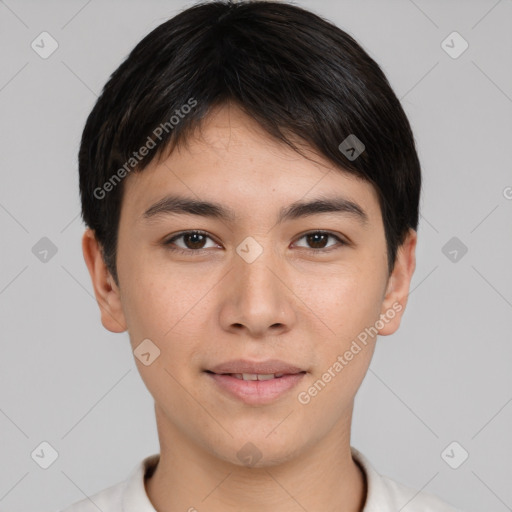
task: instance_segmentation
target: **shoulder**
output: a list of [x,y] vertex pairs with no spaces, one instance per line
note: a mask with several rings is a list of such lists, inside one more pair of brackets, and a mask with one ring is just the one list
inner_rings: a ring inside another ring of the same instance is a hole
[[98,512],[99,509],[103,512],[112,512],[122,510],[121,506],[124,489],[126,485],[126,481],[123,481],[109,487],[89,497],[74,503],[59,512]]
[[397,510],[403,510],[403,512],[461,512],[449,504],[432,494],[426,492],[413,489],[403,484],[381,475],[382,487],[386,489],[386,493],[389,500]]
[[159,453],[148,456],[137,464],[132,470],[126,479],[72,504],[66,508],[57,512],[117,512],[121,511],[128,512],[155,512],[155,511],[146,493],[144,480],[145,476],[153,471],[159,459]]
[[372,465],[368,458],[351,446],[353,459],[360,465],[364,472],[367,480],[367,497],[363,512],[395,512],[398,510],[405,512],[462,512],[449,504],[432,494],[423,491],[419,491],[396,481],[384,475],[379,474]]

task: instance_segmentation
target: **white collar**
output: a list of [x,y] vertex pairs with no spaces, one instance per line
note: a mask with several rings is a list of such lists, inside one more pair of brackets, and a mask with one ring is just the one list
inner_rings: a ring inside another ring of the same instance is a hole
[[[455,509],[435,496],[424,492],[417,491],[378,473],[367,458],[352,446],[351,451],[353,458],[363,470],[366,478],[367,486],[367,492],[366,501],[362,512],[395,512],[403,509],[404,512],[420,511],[425,512],[457,512]],[[147,457],[137,464],[130,473],[128,479],[122,482],[121,499],[123,512],[157,512],[148,498],[145,488],[144,478],[148,470],[153,470],[159,460],[160,454],[156,453]]]

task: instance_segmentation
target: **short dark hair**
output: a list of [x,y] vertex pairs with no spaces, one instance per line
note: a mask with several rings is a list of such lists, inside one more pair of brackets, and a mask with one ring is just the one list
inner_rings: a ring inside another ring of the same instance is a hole
[[[307,144],[338,167],[373,184],[378,194],[385,232],[389,274],[394,267],[397,251],[411,228],[417,231],[421,182],[421,171],[411,127],[399,101],[380,67],[350,35],[320,16],[290,3],[263,0],[247,1],[220,0],[197,3],[160,25],[143,38],[110,77],[85,124],[79,151],[79,179],[83,221],[93,230],[100,245],[105,263],[117,285],[116,246],[124,177],[129,171],[140,172],[158,155],[186,139],[214,107],[230,103],[238,105],[268,133],[303,154],[294,139]],[[352,134],[364,144],[364,150],[355,160],[340,150],[338,145]],[[145,156],[139,159],[141,147],[146,147]]]

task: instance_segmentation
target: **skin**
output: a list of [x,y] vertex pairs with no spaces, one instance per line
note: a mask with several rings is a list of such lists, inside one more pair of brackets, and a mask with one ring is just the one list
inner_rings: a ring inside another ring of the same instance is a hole
[[[398,304],[403,308],[379,330],[379,335],[390,335],[399,328],[415,266],[416,231],[411,231],[398,253],[393,273],[388,277],[384,228],[374,186],[348,174],[312,152],[310,161],[265,133],[254,121],[231,104],[216,109],[187,143],[151,164],[143,172],[126,177],[119,228],[117,265],[119,288],[108,273],[92,231],[86,230],[83,237],[83,254],[91,276],[104,327],[113,332],[128,332],[133,350],[147,337],[160,349],[160,355],[148,367],[135,358],[139,372],[154,399],[161,457],[154,475],[145,481],[148,497],[159,512],[182,510],[303,512],[316,510],[354,512],[362,511],[367,492],[365,476],[350,454],[350,432],[354,397],[368,369],[377,337],[369,337],[367,344],[308,404],[299,403],[298,393],[311,387],[351,345],[355,338]],[[298,386],[268,405],[250,405],[221,393],[203,370],[236,357],[259,361],[276,357],[308,371]],[[220,220],[192,215],[163,215],[144,222],[141,213],[168,193],[222,203],[236,211],[237,221],[231,224]],[[335,194],[351,199],[365,210],[370,221],[364,226],[353,216],[322,213],[277,224],[277,211],[295,201]],[[250,235],[264,248],[262,254],[250,264],[235,253],[238,245]],[[174,244],[190,252],[186,254],[173,253],[163,242],[182,231],[197,229],[209,233],[202,246],[195,238],[181,237]],[[249,441],[261,452],[261,459],[252,467],[243,464],[236,453]],[[343,245],[330,236],[316,245],[303,234],[324,229],[350,243]],[[201,255],[193,254],[194,248],[206,248]]]

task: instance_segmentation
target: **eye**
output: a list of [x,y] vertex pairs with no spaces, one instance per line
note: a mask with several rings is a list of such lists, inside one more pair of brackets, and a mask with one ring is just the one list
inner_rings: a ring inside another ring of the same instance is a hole
[[[205,246],[207,239],[213,240],[207,233],[199,230],[193,230],[180,233],[163,242],[164,246],[168,249],[175,252],[189,254],[194,252],[197,253],[212,247],[216,247],[216,244],[209,247]],[[348,245],[348,243],[333,233],[325,231],[312,231],[301,236],[298,240],[305,239],[310,246],[305,248],[311,249],[315,252],[330,251],[336,244],[326,247],[326,243],[329,238],[336,240],[340,246]],[[176,241],[183,239],[183,246],[178,245]]]
[[[312,246],[311,248],[317,250],[314,252],[319,252],[326,249],[326,245],[325,244],[328,238],[332,238],[338,241],[341,246],[349,244],[335,234],[325,231],[312,231],[301,236],[298,240],[306,239],[306,242]],[[330,250],[332,246],[328,246],[327,250]]]
[[[211,237],[204,232],[197,230],[180,233],[165,241],[164,244],[167,248],[173,251],[184,253],[199,252],[209,247],[205,247],[205,242],[208,237],[211,241]],[[183,239],[184,243],[184,247],[178,245],[174,248],[175,240]]]

